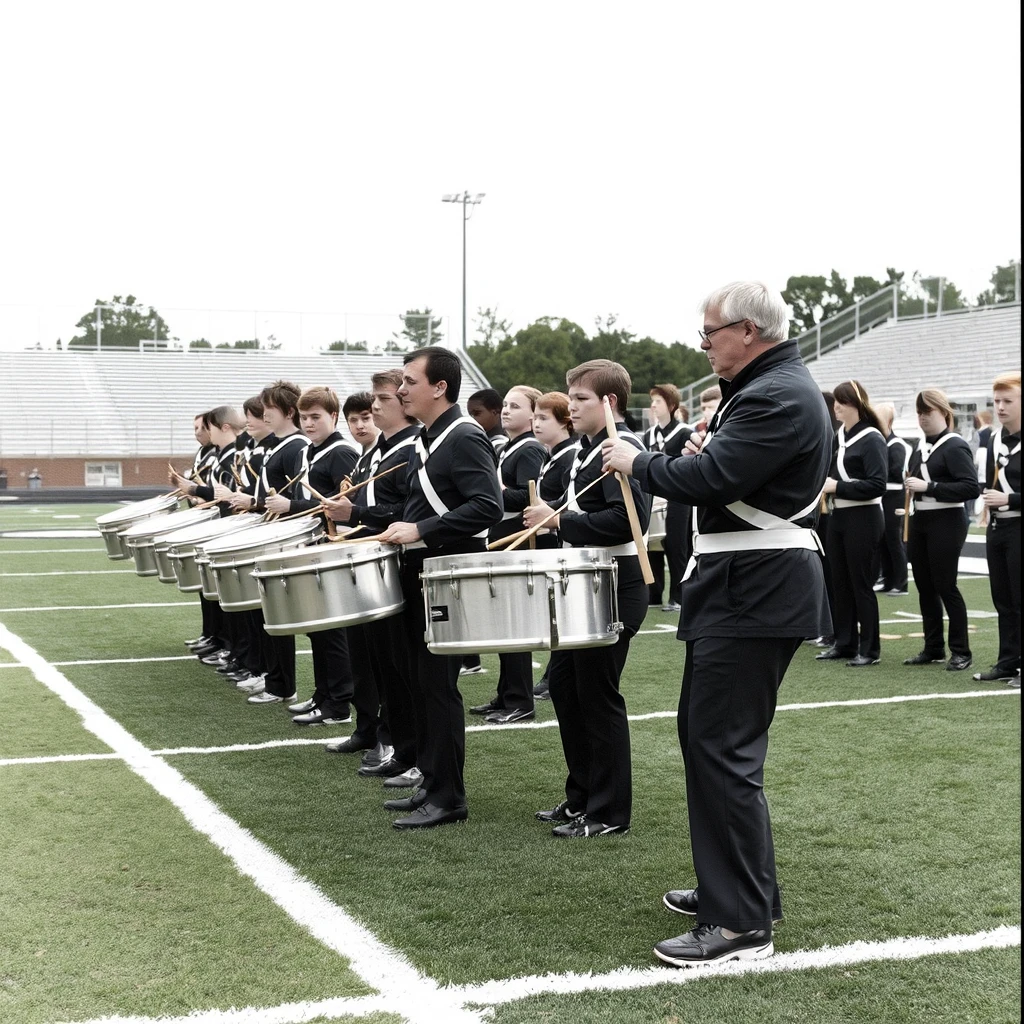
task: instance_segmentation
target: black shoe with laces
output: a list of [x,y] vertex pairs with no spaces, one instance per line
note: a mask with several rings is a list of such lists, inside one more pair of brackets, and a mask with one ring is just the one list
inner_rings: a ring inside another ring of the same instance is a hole
[[698,924],[696,928],[682,935],[658,943],[654,949],[655,955],[664,962],[679,967],[684,967],[725,961],[762,959],[771,956],[774,952],[771,929],[761,929],[742,932],[733,939],[723,936],[721,927],[708,924]]
[[611,825],[599,822],[581,815],[573,820],[552,829],[552,835],[557,838],[571,839],[578,838],[588,839],[608,835],[623,835],[629,832],[629,824],[623,825]]
[[1016,670],[1004,671],[995,666],[984,672],[973,673],[973,679],[976,681],[1002,681],[1014,679],[1016,675]]
[[968,654],[952,654],[946,665],[946,671],[962,671],[970,668],[973,662],[972,656]]
[[567,800],[560,803],[550,810],[542,810],[535,813],[535,818],[540,821],[552,823],[552,822],[561,823],[570,822],[584,815],[584,811],[572,811]]
[[914,665],[941,664],[946,661],[943,653],[933,653],[925,651],[921,651],[920,653],[903,661],[903,665]]

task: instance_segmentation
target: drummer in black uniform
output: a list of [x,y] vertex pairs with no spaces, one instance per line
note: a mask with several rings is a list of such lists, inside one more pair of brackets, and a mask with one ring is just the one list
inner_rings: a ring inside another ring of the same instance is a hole
[[[547,454],[542,444],[533,435],[534,406],[541,395],[540,390],[521,384],[509,390],[503,401],[502,426],[508,436],[508,442],[501,450],[498,460],[498,476],[504,507],[503,520],[491,529],[488,540],[492,542],[523,530],[523,511],[529,503],[529,485],[537,481]],[[509,724],[534,717],[532,654],[528,652],[499,653],[500,672],[495,697],[485,704],[470,708],[470,713],[485,716],[485,721],[495,724]]]
[[[677,502],[668,502],[665,521],[666,531],[663,541],[663,551],[651,551],[649,557],[655,579],[651,587],[650,601],[652,605],[660,605],[663,612],[679,613],[679,589],[690,554],[691,507]],[[661,452],[673,457],[681,455],[685,444],[693,431],[688,425],[676,419],[681,399],[678,388],[672,384],[659,384],[650,389],[652,425],[644,434],[644,441],[648,450]],[[669,586],[668,595],[663,604],[666,561],[668,565]]]
[[[320,499],[313,496],[314,491],[325,497],[333,496],[352,473],[357,461],[356,449],[337,430],[339,403],[337,394],[330,387],[312,387],[303,392],[298,401],[301,430],[311,444],[301,450],[302,466],[307,475],[292,489],[295,496],[274,495],[266,499],[267,511],[286,516],[320,507]],[[343,627],[309,632],[315,689],[312,698],[289,705],[293,723],[300,726],[344,724],[349,721],[353,686],[346,631]]]
[[881,582],[875,587],[887,597],[907,596],[908,588],[908,564],[906,550],[902,537],[903,525],[902,513],[904,498],[904,484],[912,448],[908,442],[894,432],[895,407],[890,403],[881,403],[874,407],[881,421],[887,445],[887,481],[882,503],[884,523],[884,533],[879,549],[879,570]]
[[662,900],[668,909],[696,917],[696,929],[654,947],[660,960],[679,966],[772,955],[772,920],[781,916],[770,819],[763,789],[768,734],[783,676],[803,638],[830,633],[820,554],[813,525],[831,456],[832,430],[817,388],[802,363],[796,341],[787,339],[788,309],[781,296],[759,282],[736,282],[720,289],[705,299],[702,347],[721,380],[723,399],[703,440],[691,439],[686,450],[696,454],[675,459],[606,443],[605,467],[635,474],[647,491],[691,503],[697,510],[694,556],[683,584],[679,638],[687,642],[678,723],[685,766],[690,839],[699,888],[671,891]]
[[998,615],[999,647],[997,661],[988,671],[973,675],[977,681],[1008,680],[1018,687],[1020,682],[1021,570],[1021,377],[1019,371],[1000,375],[993,383],[995,413],[999,426],[990,436],[986,463],[988,478],[982,497],[989,516],[986,538],[986,549],[992,598]]
[[405,545],[401,576],[406,605],[400,624],[406,645],[408,675],[416,706],[418,740],[416,763],[423,775],[422,786],[408,802],[410,814],[395,821],[397,829],[427,828],[468,818],[463,772],[465,753],[465,721],[463,703],[458,687],[460,658],[431,655],[424,638],[426,624],[419,576],[426,556],[483,552],[488,529],[500,520],[503,509],[493,449],[485,433],[456,406],[461,384],[461,365],[454,353],[434,345],[406,354],[400,393],[406,413],[424,423],[409,465],[409,495],[401,518],[380,535],[381,542]]
[[[402,618],[394,616],[349,628],[350,654],[354,680],[353,703],[356,709],[356,729],[348,739],[326,746],[327,753],[365,752],[359,768],[360,775],[417,783],[421,777],[416,765],[416,723],[410,688],[405,678],[405,668],[394,652],[405,649],[402,640],[394,636]],[[372,414],[379,433],[375,446],[363,455],[352,478],[354,484],[367,484],[348,497],[327,503],[332,520],[350,527],[363,527],[361,536],[374,536],[400,518],[408,495],[408,465],[419,430],[417,422],[406,415],[398,392],[402,384],[402,370],[392,369],[372,375]]]
[[[648,607],[648,588],[644,581],[620,484],[611,475],[585,493],[578,492],[601,476],[601,444],[608,436],[603,398],[607,397],[623,444],[635,451],[643,451],[643,442],[621,422],[631,388],[630,376],[620,364],[600,358],[583,363],[568,372],[570,413],[582,445],[574,460],[565,501],[570,507],[550,522],[558,529],[564,547],[606,547],[618,563],[618,612],[623,628],[615,645],[552,652],[549,668],[549,683],[568,770],[564,799],[551,810],[538,811],[536,818],[554,825],[553,835],[558,838],[588,838],[627,832],[630,826],[632,799],[630,740],[625,701],[619,687],[632,636],[639,630]],[[648,528],[650,502],[636,481],[629,482],[642,533]],[[525,510],[526,525],[534,525],[554,510],[545,503]]]
[[911,457],[905,486],[913,495],[912,517],[909,529],[909,556],[918,593],[925,637],[923,650],[903,663],[909,665],[941,663],[945,660],[945,643],[943,633],[943,606],[948,617],[950,659],[946,664],[947,671],[964,671],[972,665],[966,605],[957,585],[959,559],[968,530],[968,517],[964,502],[975,500],[980,491],[972,452],[967,442],[953,430],[955,413],[946,395],[940,389],[931,388],[920,391],[915,400],[919,426],[926,437]]

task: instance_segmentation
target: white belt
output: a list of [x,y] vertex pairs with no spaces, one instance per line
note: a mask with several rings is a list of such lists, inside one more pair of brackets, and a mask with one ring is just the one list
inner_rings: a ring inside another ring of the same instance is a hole
[[904,484],[900,483],[886,483],[886,491],[900,491],[904,489]]
[[940,509],[951,509],[958,508],[962,509],[965,507],[963,502],[941,502],[931,498],[926,497],[916,499],[915,504],[916,512]]
[[833,502],[834,508],[843,508],[878,505],[881,505],[882,501],[881,496],[867,500],[859,500],[840,498],[836,497]]
[[820,545],[816,534],[811,529],[763,529],[747,531],[734,531],[706,534],[697,534],[694,538],[694,553],[698,555],[728,552],[773,549],[803,549],[821,552]]
[[995,518],[1004,519],[1017,518],[1021,518],[1021,510],[1008,510],[1004,511],[995,511],[993,514]]
[[420,540],[415,542],[403,545],[403,549],[408,550],[426,548],[426,541]]

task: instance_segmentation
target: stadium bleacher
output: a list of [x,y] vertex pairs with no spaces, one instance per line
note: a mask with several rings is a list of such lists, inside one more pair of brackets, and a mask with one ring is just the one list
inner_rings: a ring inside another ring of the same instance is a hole
[[[4,456],[99,455],[114,457],[162,456],[194,449],[192,421],[196,412],[227,403],[240,409],[242,401],[276,379],[286,378],[302,386],[321,384],[333,387],[343,399],[348,394],[369,389],[371,373],[401,365],[401,353],[347,353],[343,355],[293,355],[281,352],[171,351],[144,352],[111,349],[100,352],[0,352],[0,378],[4,383],[4,399],[0,406],[0,445]],[[463,397],[488,384],[473,364],[464,361]]]

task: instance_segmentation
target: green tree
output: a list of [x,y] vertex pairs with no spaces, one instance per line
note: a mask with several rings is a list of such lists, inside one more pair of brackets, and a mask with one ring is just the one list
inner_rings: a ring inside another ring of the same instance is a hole
[[[153,307],[146,307],[138,303],[136,297],[130,294],[124,297],[115,296],[108,301],[97,299],[92,309],[83,315],[76,325],[80,332],[69,341],[68,348],[124,347],[137,349],[140,341],[156,339],[166,341],[170,339],[168,325]],[[97,334],[97,312],[101,323],[99,338]]]
[[500,341],[509,337],[511,332],[511,322],[505,319],[499,318],[497,308],[478,308],[475,320],[475,333],[478,337],[474,340],[473,345],[496,346]]
[[204,338],[200,338],[192,341],[189,344],[189,350],[202,349],[212,349],[213,347],[210,341]]
[[441,319],[433,316],[431,308],[427,306],[424,310],[410,309],[399,317],[403,324],[402,331],[392,333],[392,341],[385,347],[385,351],[404,351],[441,343],[443,336],[441,329]]
[[991,287],[978,295],[977,300],[977,305],[995,305],[1001,303],[1019,301],[1018,287],[1019,261],[1010,260],[1006,265],[997,266],[990,277]]
[[[926,312],[930,315],[938,313],[940,282],[942,286],[942,311],[946,312],[967,307],[967,301],[957,286],[947,279],[938,277],[923,278],[916,271],[911,279],[916,288],[913,294],[905,286],[901,286],[898,310],[900,317],[918,316]],[[924,298],[927,297],[927,310]]]
[[366,341],[349,342],[344,340],[336,340],[328,345],[326,351],[331,352],[364,352],[368,351],[368,345]]

